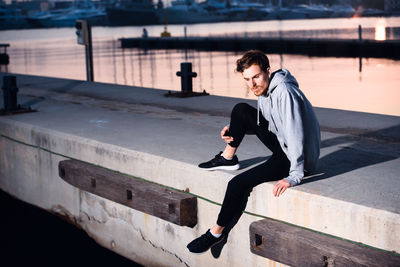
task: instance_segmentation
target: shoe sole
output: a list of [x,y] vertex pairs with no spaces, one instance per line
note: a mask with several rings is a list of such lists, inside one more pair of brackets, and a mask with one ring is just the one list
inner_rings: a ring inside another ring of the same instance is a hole
[[199,167],[202,169],[210,171],[217,170],[238,170],[240,167],[240,165],[238,164],[230,166],[219,166],[208,168],[203,168]]
[[188,251],[194,254],[204,254],[205,253],[213,247],[218,244],[222,242],[223,241],[223,237],[222,239],[211,246],[206,250],[203,252],[191,252],[190,250]]

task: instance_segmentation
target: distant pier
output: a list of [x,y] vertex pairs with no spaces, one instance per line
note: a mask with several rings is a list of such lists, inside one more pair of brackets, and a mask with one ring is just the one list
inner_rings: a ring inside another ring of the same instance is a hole
[[391,40],[387,41],[363,40],[349,39],[304,39],[260,38],[238,37],[176,37],[172,38],[152,37],[147,38],[120,38],[121,48],[134,48],[132,47],[151,49],[187,49],[213,51],[245,51],[251,49],[258,49],[268,53],[291,54],[302,54],[311,56],[336,57],[364,57],[400,59],[400,41],[395,41]]

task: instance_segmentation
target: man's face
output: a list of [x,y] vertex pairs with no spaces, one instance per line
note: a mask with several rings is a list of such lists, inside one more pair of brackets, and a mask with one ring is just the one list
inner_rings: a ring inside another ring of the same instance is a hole
[[242,74],[248,88],[253,92],[255,96],[259,96],[265,94],[268,88],[269,82],[269,68],[265,71],[261,70],[260,66],[256,65],[251,65],[250,67],[244,70]]

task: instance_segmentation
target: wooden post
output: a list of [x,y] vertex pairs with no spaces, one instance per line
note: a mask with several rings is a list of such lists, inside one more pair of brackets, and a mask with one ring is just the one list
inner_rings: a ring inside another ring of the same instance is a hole
[[293,267],[298,266],[366,266],[371,267],[394,266],[400,266],[400,255],[381,250],[361,245],[337,238],[287,224],[269,219],[264,219],[250,224],[250,246],[251,252],[261,256]]
[[93,165],[74,160],[67,160],[59,162],[59,176],[67,182],[81,189],[124,205],[143,212],[160,218],[178,225],[193,227],[197,224],[197,198],[183,192],[175,191],[166,188],[152,183],[137,179]]

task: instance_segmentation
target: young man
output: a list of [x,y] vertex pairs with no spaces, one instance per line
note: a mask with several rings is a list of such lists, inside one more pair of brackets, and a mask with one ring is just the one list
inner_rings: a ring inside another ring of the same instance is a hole
[[272,151],[272,156],[265,162],[232,178],[228,185],[221,209],[216,224],[204,234],[186,245],[190,252],[201,253],[212,247],[212,253],[214,257],[218,257],[230,231],[240,217],[246,206],[248,197],[255,186],[268,181],[277,181],[273,188],[273,195],[277,197],[284,193],[287,188],[299,184],[304,176],[304,172],[312,172],[315,168],[319,157],[320,145],[320,131],[319,124],[310,103],[298,87],[298,83],[288,70],[282,69],[271,74],[268,57],[263,53],[254,49],[245,53],[237,62],[236,71],[241,73],[248,87],[258,98],[258,104],[256,109],[245,103],[238,104],[232,109],[230,125],[224,127],[221,131],[221,138],[227,143],[225,149],[208,162],[201,163],[199,167],[208,170],[224,169],[234,170],[239,168],[239,162],[235,153],[243,138],[247,134],[254,134],[260,139],[262,143]]

